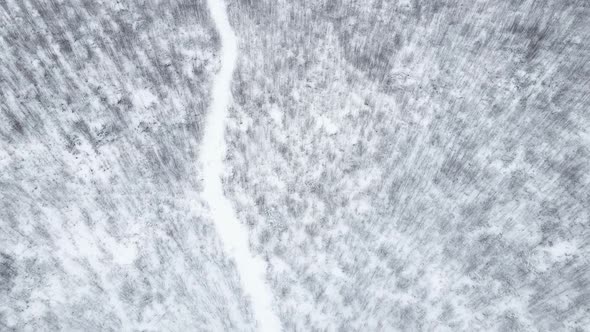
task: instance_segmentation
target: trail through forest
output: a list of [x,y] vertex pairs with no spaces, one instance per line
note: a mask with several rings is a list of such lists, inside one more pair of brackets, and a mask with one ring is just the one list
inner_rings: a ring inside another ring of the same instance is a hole
[[272,309],[272,294],[265,280],[266,263],[259,257],[254,257],[249,246],[247,227],[240,223],[230,201],[224,196],[222,184],[223,164],[226,151],[225,134],[226,120],[231,99],[231,82],[237,59],[237,42],[235,34],[229,23],[225,3],[221,0],[207,0],[210,13],[220,37],[221,47],[220,53],[221,67],[214,79],[212,91],[212,98],[202,143],[201,155],[203,159],[204,194],[210,208],[215,225],[226,251],[235,261],[244,292],[250,298],[259,331],[281,331],[280,322]]

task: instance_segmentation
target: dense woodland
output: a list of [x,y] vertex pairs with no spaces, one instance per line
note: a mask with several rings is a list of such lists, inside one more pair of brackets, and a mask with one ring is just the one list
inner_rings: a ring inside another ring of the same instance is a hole
[[208,103],[211,78],[217,67],[217,36],[203,1],[14,1],[0,1],[0,331],[112,331],[251,330],[253,326],[248,302],[243,296],[235,269],[222,250],[201,196],[198,150]]
[[[239,58],[232,87],[233,99],[227,131],[225,193],[233,202],[240,221],[248,225],[252,249],[268,262],[267,278],[284,331],[584,331],[590,324],[590,95],[590,3],[583,0],[466,1],[376,0],[293,1],[227,0],[231,23],[239,40]],[[214,73],[218,70],[220,42],[204,0],[120,1],[0,0],[0,331],[247,331],[257,329],[249,298],[244,295],[235,266],[221,245],[202,191],[200,146]]]
[[589,86],[590,68],[590,6],[585,1],[254,1],[232,1],[230,10],[242,45],[234,86],[235,101],[226,187],[252,229],[252,244],[271,261],[270,277],[286,330],[470,331],[479,330],[524,331],[548,330],[581,331],[590,325],[590,266],[588,260],[590,237],[590,139]]

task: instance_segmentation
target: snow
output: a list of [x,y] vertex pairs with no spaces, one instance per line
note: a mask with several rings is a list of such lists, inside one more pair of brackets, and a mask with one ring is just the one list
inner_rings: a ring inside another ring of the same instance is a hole
[[147,89],[140,89],[136,91],[135,91],[133,95],[132,101],[134,105],[140,109],[142,108],[146,108],[150,106],[157,101],[157,97]]
[[226,147],[224,136],[228,109],[231,98],[230,86],[237,57],[237,40],[228,20],[225,4],[220,0],[208,0],[208,6],[213,20],[220,35],[221,45],[221,67],[214,79],[211,103],[202,144],[202,149],[204,185],[204,195],[209,205],[217,231],[226,250],[235,261],[244,291],[250,298],[259,330],[264,331],[281,331],[280,321],[272,310],[272,294],[265,280],[266,263],[262,258],[253,256],[249,248],[248,233],[246,228],[237,218],[233,207],[229,200],[224,196],[221,177],[224,169],[223,163]]

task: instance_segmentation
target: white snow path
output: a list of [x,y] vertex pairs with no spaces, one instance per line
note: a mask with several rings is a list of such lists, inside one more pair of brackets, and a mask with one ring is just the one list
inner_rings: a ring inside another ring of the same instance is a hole
[[201,150],[201,155],[203,159],[204,196],[210,208],[215,225],[225,249],[235,261],[244,292],[250,298],[259,331],[279,332],[281,328],[279,319],[272,310],[272,294],[265,278],[266,264],[260,257],[254,257],[250,250],[247,227],[240,223],[230,201],[224,196],[221,179],[224,167],[223,162],[226,153],[225,134],[225,125],[231,98],[231,82],[237,58],[237,42],[236,37],[229,23],[224,0],[207,0],[209,11],[220,36],[221,46],[221,68],[214,78],[211,103],[207,119]]

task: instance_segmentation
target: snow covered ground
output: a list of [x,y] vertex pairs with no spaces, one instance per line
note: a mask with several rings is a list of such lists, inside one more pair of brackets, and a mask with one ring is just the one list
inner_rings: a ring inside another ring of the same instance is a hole
[[421,331],[583,331],[590,325],[589,300],[590,141],[590,100],[584,91],[589,89],[590,11],[585,1],[532,1],[502,2],[482,1],[231,1],[230,16],[241,45],[234,83],[234,111],[230,113],[226,183],[227,195],[235,201],[239,219],[248,222],[254,249],[269,258],[269,274],[281,320],[286,330]]
[[256,330],[251,304],[244,293],[236,266],[226,253],[203,195],[199,155],[214,73],[219,69],[219,38],[205,1],[129,2],[94,2],[9,1],[0,3],[0,206],[0,331],[193,331]]
[[210,209],[211,216],[226,252],[234,259],[244,292],[251,302],[259,331],[281,331],[280,321],[273,311],[272,294],[266,282],[266,263],[259,257],[253,256],[249,246],[248,229],[237,218],[231,202],[224,195],[222,184],[222,177],[224,169],[224,160],[226,153],[225,134],[227,114],[231,101],[231,83],[237,58],[237,40],[228,20],[226,6],[222,0],[207,0],[212,19],[220,35],[221,46],[220,51],[221,67],[213,81],[212,98],[200,151],[203,162],[203,195]]
[[590,323],[590,97],[590,8],[586,1],[525,1],[196,0],[120,1],[0,0],[0,331],[586,331]]

